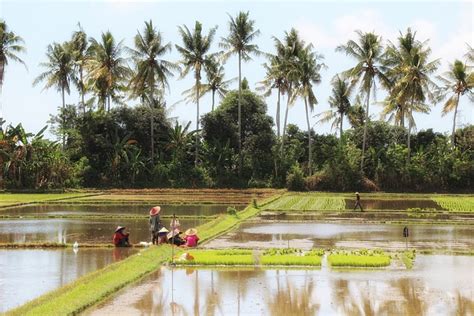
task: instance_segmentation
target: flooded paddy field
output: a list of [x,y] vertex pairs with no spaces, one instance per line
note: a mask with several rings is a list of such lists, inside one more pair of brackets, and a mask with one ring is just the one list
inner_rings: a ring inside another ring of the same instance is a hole
[[[16,217],[23,216],[27,217],[40,216],[121,216],[127,215],[134,216],[147,216],[150,208],[157,204],[105,204],[101,205],[73,204],[58,204],[40,205],[33,205],[11,208],[0,211],[0,215]],[[169,205],[160,205],[162,209],[162,216],[172,216],[174,213],[177,216],[210,216],[225,213],[229,205],[223,204],[201,204],[197,205],[187,204],[173,204]],[[239,210],[244,208],[247,205],[237,204],[232,206]]]
[[[143,241],[150,241],[149,223],[147,218],[141,219],[91,219],[83,218],[75,219],[59,218],[57,219],[18,219],[0,220],[0,243],[50,242],[65,243],[73,243],[77,241],[79,244],[84,243],[111,243],[115,228],[118,226],[126,226],[130,233],[130,243],[136,243]],[[181,231],[191,227],[196,227],[211,219],[198,218],[194,219],[185,218],[187,219],[180,219]],[[170,219],[162,219],[164,226],[169,227]]]
[[0,314],[50,291],[65,285],[78,278],[86,274],[102,268],[114,262],[124,259],[132,254],[136,253],[137,249],[127,248],[101,249],[69,249],[50,249],[46,250],[34,249],[0,249]]
[[283,248],[290,247],[307,249],[316,248],[380,248],[387,250],[404,249],[406,245],[402,233],[405,226],[409,227],[408,247],[412,249],[433,249],[457,251],[474,249],[474,227],[470,225],[406,225],[384,224],[360,224],[339,222],[335,223],[317,222],[266,222],[261,221],[244,223],[237,229],[206,244],[206,248]]
[[374,270],[335,270],[323,265],[322,269],[304,270],[247,268],[249,269],[204,269],[162,268],[142,281],[119,292],[110,299],[101,303],[84,314],[91,315],[246,315],[377,315],[381,314],[398,315],[468,315],[474,312],[473,292],[474,288],[474,257],[467,256],[418,255],[412,270],[401,269],[392,271]]

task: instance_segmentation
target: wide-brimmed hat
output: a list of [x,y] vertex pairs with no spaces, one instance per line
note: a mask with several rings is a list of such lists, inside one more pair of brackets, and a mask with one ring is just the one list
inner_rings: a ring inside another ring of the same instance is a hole
[[170,231],[165,227],[163,227],[157,232],[162,233],[167,233]]
[[359,192],[355,192],[355,195],[359,195]]
[[193,228],[191,228],[185,231],[185,235],[190,236],[196,235],[197,233],[197,229]]
[[173,231],[168,233],[167,236],[168,239],[172,239],[174,235],[175,236],[176,236],[180,234],[181,233],[179,229],[174,229]]
[[160,206],[156,206],[151,208],[149,214],[150,212],[151,217],[152,216],[159,214],[161,210],[161,207]]
[[116,233],[126,228],[125,226],[118,226],[115,231],[115,233]]

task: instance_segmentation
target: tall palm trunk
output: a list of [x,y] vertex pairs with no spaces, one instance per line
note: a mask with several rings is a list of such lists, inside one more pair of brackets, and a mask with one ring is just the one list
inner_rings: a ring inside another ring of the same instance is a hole
[[199,127],[199,100],[200,94],[199,96],[200,85],[200,81],[198,75],[196,75],[196,103],[197,107],[196,116],[196,130],[195,147],[196,145],[195,154],[195,167],[197,167],[198,163],[198,158],[199,152],[198,154],[199,146],[199,131],[198,133]]
[[404,128],[405,128],[405,112],[403,106],[401,106],[401,111],[400,126]]
[[458,107],[460,95],[459,91],[457,94],[457,97],[456,104],[454,112],[453,123],[451,139],[451,143],[452,147],[455,147],[455,134],[456,120]]
[[370,84],[367,93],[367,100],[366,109],[364,126],[363,139],[362,154],[361,159],[361,163],[360,172],[363,173],[365,153],[366,144],[367,134],[367,129],[369,114],[370,93],[370,92],[372,84]]
[[[0,62],[0,121],[3,120],[3,111],[2,102],[1,98],[2,94],[3,81],[4,75],[4,63],[2,62]],[[1,123],[0,124],[0,129],[4,128],[3,127]]]
[[83,113],[85,114],[85,100],[84,91],[85,89],[83,81],[83,72],[82,65],[79,70],[80,80],[81,98],[82,105],[83,109]]
[[278,95],[277,102],[276,117],[277,133],[277,137],[279,140],[280,136],[280,105],[281,89],[282,88],[278,87]]
[[238,132],[239,136],[238,140],[239,154],[239,160],[238,171],[240,177],[242,170],[243,157],[242,156],[242,135],[241,108],[241,88],[242,90],[241,83],[241,51],[239,51],[238,56],[239,72],[238,103]]
[[340,141],[342,144],[343,138],[343,123],[344,113],[341,113],[340,124]]
[[64,87],[61,88],[62,98],[62,107],[63,111],[62,128],[62,147],[65,148],[65,111],[64,113],[65,107],[65,91]]
[[152,167],[154,164],[154,120],[153,101],[153,86],[152,86],[150,94],[150,102],[149,106],[150,108],[150,148],[151,150],[150,155]]
[[305,108],[307,125],[308,131],[308,147],[309,153],[308,164],[308,168],[309,176],[313,175],[312,174],[312,147],[311,128],[309,118],[308,108],[307,99],[308,98],[304,97]]
[[408,164],[410,162],[411,154],[411,138],[412,120],[412,112],[414,101],[414,97],[412,97],[412,98],[409,111],[408,110],[410,117],[409,116],[408,130],[408,134],[407,143],[408,153],[407,160]]
[[212,111],[211,109],[212,113],[214,111],[215,97],[215,91],[217,90],[213,89],[212,92]]
[[286,129],[288,116],[289,106],[291,98],[291,85],[290,83],[287,95],[287,103],[285,113],[283,129],[282,135],[282,139],[280,151],[281,151],[281,155],[283,155],[284,146],[286,133]]

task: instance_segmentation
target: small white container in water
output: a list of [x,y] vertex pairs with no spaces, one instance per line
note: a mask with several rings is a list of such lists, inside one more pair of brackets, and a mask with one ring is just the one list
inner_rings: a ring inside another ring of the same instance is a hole
[[73,243],[73,248],[76,249],[80,246],[79,245],[77,241],[75,241],[74,245]]

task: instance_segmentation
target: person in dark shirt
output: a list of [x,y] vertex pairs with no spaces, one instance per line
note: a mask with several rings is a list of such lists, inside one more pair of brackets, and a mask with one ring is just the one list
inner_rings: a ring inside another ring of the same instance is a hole
[[354,212],[357,208],[358,207],[359,207],[361,211],[362,212],[363,212],[363,208],[360,201],[360,196],[358,192],[355,193],[356,197],[356,202],[354,208]]
[[163,226],[160,219],[160,215],[159,214],[161,210],[160,206],[156,206],[152,208],[151,208],[149,213],[150,215],[149,221],[150,227],[151,239],[153,244],[158,244],[158,233]]

